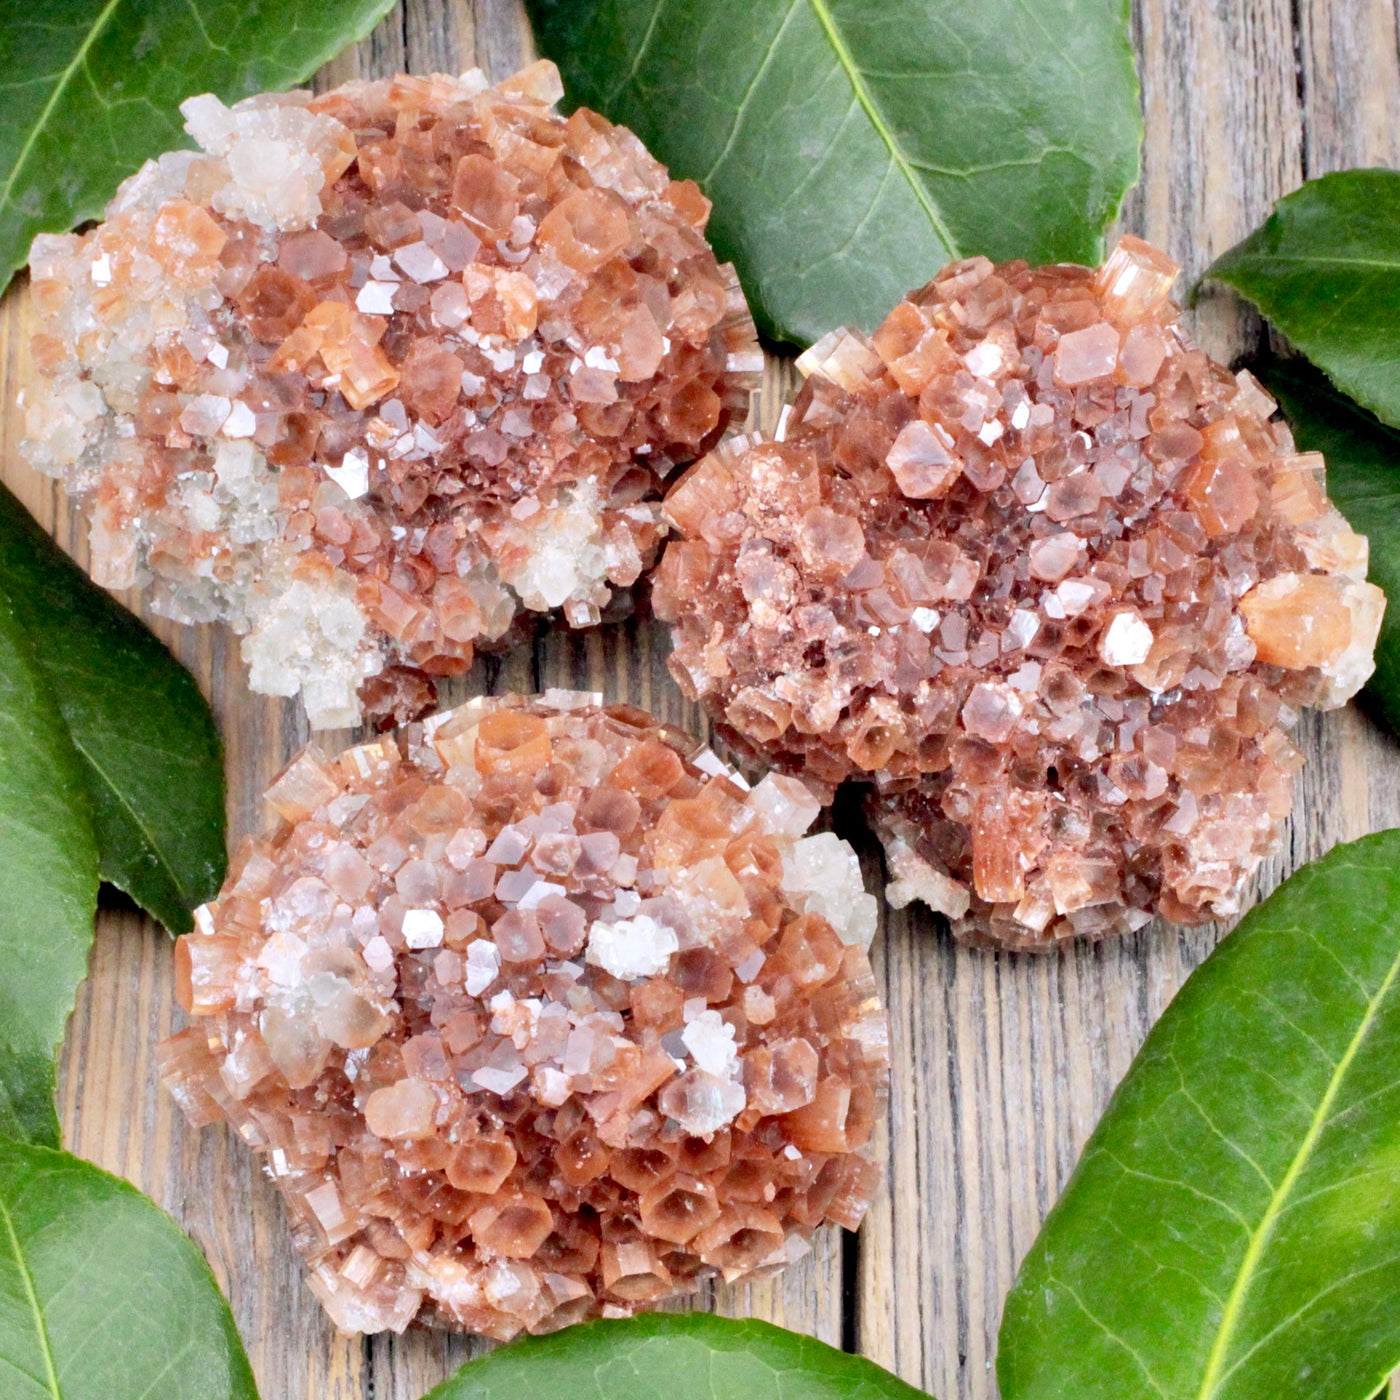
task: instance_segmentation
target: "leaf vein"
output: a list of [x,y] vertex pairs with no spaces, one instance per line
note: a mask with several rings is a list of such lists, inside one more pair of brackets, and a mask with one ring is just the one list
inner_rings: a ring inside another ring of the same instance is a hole
[[857,99],[896,166],[908,184],[938,237],[944,245],[951,260],[964,256],[946,224],[940,211],[915,173],[909,158],[886,123],[844,38],[837,27],[826,0],[809,0],[812,9],[823,29],[851,85]]
[[87,57],[98,36],[106,27],[121,4],[121,0],[109,0],[94,20],[85,38],[67,67],[59,74],[53,90],[23,144],[0,192],[0,208],[8,206],[15,182],[21,169],[25,166],[41,133],[45,128],[65,90],[78,72],[86,67]]
[[628,69],[607,98],[608,105],[615,103],[619,95],[630,83],[634,81],[653,38],[662,14],[666,7],[666,0],[657,0],[639,45]]
[[1168,1393],[1153,1375],[1145,1360],[1136,1349],[1096,1315],[1091,1310],[1073,1287],[1065,1281],[1052,1275],[1049,1280],[1064,1288],[1086,1318],[1129,1355],[1138,1366],[1147,1382],[1162,1400],[1169,1400]]
[[715,173],[727,158],[737,139],[750,103],[756,90],[771,66],[784,34],[802,0],[792,0],[761,59],[735,110],[735,115],[725,142],[712,164],[701,178],[700,183],[705,186],[710,182]]
[[1198,1394],[1198,1400],[1212,1400],[1231,1371],[1223,1369],[1228,1348],[1239,1324],[1245,1298],[1262,1259],[1263,1253],[1291,1190],[1305,1169],[1323,1132],[1348,1071],[1386,998],[1400,973],[1400,955],[1396,956],[1376,993],[1368,1000],[1365,1012],[1331,1076],[1308,1129],[1279,1185],[1274,1191],[1252,1236],[1227,1300]]
[[182,897],[189,898],[179,875],[167,858],[162,845],[141,815],[126,795],[104,770],[90,751],[82,744],[79,734],[73,733],[73,742],[80,755],[115,798],[122,810],[126,812],[160,866]]
[[1232,1152],[1251,1167],[1271,1193],[1275,1190],[1274,1183],[1258,1162],[1217,1125],[1205,1108],[1186,1086],[1178,1065],[1178,1074],[1181,1079],[1178,1090],[1186,1100],[1194,1109],[1212,1133]]
[[38,1299],[34,1282],[14,1227],[13,1218],[4,1200],[0,1198],[0,1216],[4,1222],[10,1245],[32,1315],[46,1370],[46,1382],[53,1400],[63,1400],[51,1344],[43,1311]]
[[1217,1206],[1249,1232],[1249,1222],[1242,1212],[1225,1200],[1212,1195],[1180,1179],[1149,1172],[1130,1166],[1115,1153],[1107,1152],[1106,1156],[1117,1165],[1124,1175],[1147,1182],[1178,1188],[1209,1204]]

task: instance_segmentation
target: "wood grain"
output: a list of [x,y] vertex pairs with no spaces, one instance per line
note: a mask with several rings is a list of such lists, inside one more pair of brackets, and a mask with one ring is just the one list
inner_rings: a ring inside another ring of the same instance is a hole
[[[876,948],[890,1011],[894,1066],[889,1122],[880,1135],[886,1185],[858,1238],[829,1234],[781,1279],[703,1299],[722,1312],[760,1316],[858,1349],[946,1400],[983,1400],[996,1394],[991,1368],[1002,1300],[1024,1253],[1142,1037],[1220,931],[1153,928],[1128,941],[1037,958],[961,951],[927,916],[891,913]],[[1141,0],[1133,16],[1147,130],[1142,181],[1125,206],[1122,225],[1168,247],[1191,278],[1260,220],[1274,200],[1309,176],[1356,164],[1400,164],[1400,57],[1394,0]],[[266,1400],[415,1400],[477,1349],[471,1340],[427,1333],[349,1340],[337,1337],[302,1283],[276,1197],[247,1152],[222,1129],[191,1133],[155,1081],[153,1047],[174,1021],[170,948],[164,933],[130,910],[105,909],[63,1056],[60,1102],[69,1147],[130,1179],[170,1210],[206,1252],[232,1303]],[[1400,748],[1355,710],[1302,722],[1308,758],[1286,847],[1256,881],[1258,894],[1337,841],[1400,823]],[[583,635],[541,628],[532,646],[480,663],[447,697],[560,684],[597,689],[698,729],[702,723],[665,674],[666,638],[643,611]],[[532,55],[520,0],[406,0],[373,34],[318,75],[317,87],[400,70],[456,72],[475,63],[500,78]],[[261,788],[307,736],[294,706],[248,694],[234,639],[220,628],[181,628],[147,617],[209,694],[226,741],[233,835],[261,825]],[[19,415],[0,418],[0,475],[81,562],[83,534],[53,487],[18,461]],[[1207,349],[1226,360],[1257,344],[1261,326],[1230,297],[1207,288],[1189,319]],[[28,382],[29,303],[21,284],[0,304],[0,371],[6,404]],[[791,365],[771,358],[752,420],[771,426],[793,382]],[[881,875],[867,838],[837,810],[836,827],[860,842],[872,887]]]

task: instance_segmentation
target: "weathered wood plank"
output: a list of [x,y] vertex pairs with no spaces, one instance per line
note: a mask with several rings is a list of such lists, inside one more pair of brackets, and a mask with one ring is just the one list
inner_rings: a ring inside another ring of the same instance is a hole
[[1298,6],[1298,85],[1304,120],[1304,173],[1309,179],[1333,170],[1366,165],[1396,166],[1400,161],[1400,42],[1397,38],[1397,18],[1394,0],[1304,0]]
[[[855,1289],[843,1292],[843,1244],[833,1232],[781,1279],[699,1300],[722,1311],[763,1316],[835,1342],[853,1336],[862,1351],[947,1400],[983,1400],[996,1392],[990,1370],[1001,1303],[1019,1261],[1137,1045],[1188,972],[1211,948],[1217,931],[1149,930],[1133,941],[1037,959],[957,950],[930,918],[892,913],[877,947],[878,972],[890,1004],[894,1067],[889,1125],[880,1133],[886,1184],[854,1251]],[[1261,218],[1272,201],[1309,174],[1360,163],[1400,164],[1400,61],[1392,0],[1139,0],[1135,21],[1147,126],[1143,182],[1128,202],[1123,225],[1165,244],[1192,277]],[[239,1143],[217,1128],[191,1134],[155,1082],[153,1045],[175,1022],[168,939],[135,912],[106,909],[63,1059],[61,1102],[66,1140],[73,1149],[130,1178],[169,1209],[205,1250],[229,1295],[268,1400],[414,1400],[474,1350],[473,1342],[434,1333],[350,1341],[336,1337],[301,1281],[275,1194]],[[479,664],[444,697],[555,684],[602,690],[699,731],[702,721],[665,674],[666,639],[640,603],[636,615],[584,635],[541,628],[533,646]],[[1288,847],[1259,880],[1261,890],[1336,841],[1400,822],[1400,749],[1351,709],[1301,726],[1309,756]],[[318,75],[318,87],[400,70],[457,72],[475,62],[497,79],[532,54],[520,0],[406,0],[369,38]],[[306,735],[294,706],[248,694],[235,640],[220,628],[179,628],[152,622],[209,693],[227,743],[233,835],[262,825],[260,789]],[[82,530],[51,486],[18,462],[19,416],[0,419],[0,475],[80,561],[86,553]],[[1259,324],[1228,297],[1207,291],[1192,318],[1205,347],[1226,359],[1257,342]],[[7,403],[27,381],[28,300],[21,288],[0,305],[0,368]],[[790,365],[771,359],[750,421],[770,427],[794,381]],[[859,828],[870,882],[879,882],[879,864]]]

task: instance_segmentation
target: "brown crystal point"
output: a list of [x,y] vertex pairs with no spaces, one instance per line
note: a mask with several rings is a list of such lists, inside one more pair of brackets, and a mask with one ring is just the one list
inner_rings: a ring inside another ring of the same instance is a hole
[[30,253],[42,384],[28,404],[25,454],[88,506],[94,575],[107,586],[149,585],[155,609],[180,620],[226,619],[240,634],[253,690],[302,697],[314,729],[417,717],[432,677],[464,673],[478,648],[509,644],[518,613],[560,610],[570,626],[591,625],[651,565],[665,530],[658,497],[669,473],[702,453],[746,406],[762,357],[733,267],[719,264],[703,236],[709,205],[694,186],[672,180],[632,133],[586,110],[560,117],[558,71],[542,61],[492,89],[476,72],[350,84],[325,94],[260,95],[227,109],[211,95],[185,102],[186,128],[204,152],[165,155],[124,184],[103,223],[85,235],[40,236]]
[[[1298,455],[1269,398],[1249,373],[1231,374],[1190,343],[1168,294],[1177,269],[1162,252],[1126,236],[1100,269],[957,262],[898,305],[872,337],[833,331],[798,361],[807,378],[776,441],[735,437],[692,466],[671,488],[664,509],[676,532],[654,576],[654,609],[673,629],[672,673],[737,745],[800,777],[821,797],[849,777],[873,783],[867,807],[886,845],[893,905],[918,898],[949,916],[961,938],[1031,948],[1140,928],[1155,911],[1189,922],[1235,913],[1246,878],[1276,845],[1299,758],[1286,733],[1304,704],[1342,704],[1369,676],[1384,598],[1366,579],[1366,546],[1326,498],[1320,456]],[[796,1111],[815,1130],[822,1116],[815,1102]]]
[[159,1047],[161,1074],[193,1124],[225,1119],[260,1154],[283,1194],[314,1291],[343,1331],[403,1330],[415,1319],[504,1337],[637,1310],[698,1289],[706,1278],[753,1276],[796,1258],[823,1220],[856,1228],[880,1178],[867,1146],[887,1089],[887,1030],[866,951],[877,913],[850,848],[832,834],[804,835],[820,809],[803,784],[774,774],[751,789],[709,751],[633,707],[602,707],[597,696],[552,692],[543,697],[482,699],[330,758],[312,745],[267,790],[278,829],[241,845],[219,899],[197,911],[195,932],[176,942],[177,996],[194,1021]]
[[358,695],[366,719],[380,731],[402,726],[422,718],[433,710],[437,703],[437,690],[432,678],[418,668],[401,666],[390,666],[369,677],[359,686]]

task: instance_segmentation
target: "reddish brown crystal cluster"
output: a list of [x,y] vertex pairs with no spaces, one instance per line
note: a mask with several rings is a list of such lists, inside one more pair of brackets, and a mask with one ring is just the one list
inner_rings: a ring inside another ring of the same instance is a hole
[[180,1000],[195,1022],[161,1046],[162,1076],[195,1124],[226,1118],[259,1154],[285,1195],[316,1294],[345,1331],[403,1330],[416,1316],[504,1338],[598,1315],[621,1315],[695,1288],[706,1276],[743,1277],[793,1259],[821,1221],[857,1226],[879,1176],[865,1149],[886,1091],[887,1033],[865,948],[876,922],[853,852],[833,835],[803,836],[819,805],[798,781],[772,775],[750,790],[707,751],[639,711],[555,691],[540,700],[482,700],[329,761],[313,747],[297,758],[267,794],[283,821],[274,836],[242,845],[219,900],[197,912],[197,930],[176,945]]
[[673,675],[736,738],[825,792],[852,775],[876,781],[869,807],[887,845],[895,906],[917,897],[950,915],[961,935],[1025,947],[1137,928],[1156,910],[1187,923],[1236,911],[1241,884],[1276,841],[1300,755],[1285,735],[1302,705],[1340,705],[1369,675],[1384,596],[1365,580],[1367,548],[1326,498],[1321,457],[1297,453],[1269,398],[1247,373],[1231,374],[1190,343],[1168,294],[1177,268],[1149,245],[1127,237],[1102,268],[958,262],[899,305],[871,338],[837,331],[798,362],[809,376],[777,441],[734,439],[694,466],[669,494],[665,508],[678,533],[655,575],[656,612],[674,624]]
[[[256,97],[229,109],[207,95],[182,107],[200,151],[167,154],[124,184],[100,227],[83,236],[39,237],[30,256],[42,389],[28,404],[27,456],[91,505],[93,573],[111,587],[150,583],[157,608],[183,621],[225,617],[242,633],[254,690],[303,697],[314,727],[350,724],[358,715],[357,688],[392,664],[397,680],[464,671],[476,645],[501,640],[519,609],[560,609],[573,626],[596,622],[613,586],[630,586],[650,562],[662,533],[656,487],[675,463],[692,460],[747,403],[747,386],[761,359],[733,269],[718,265],[703,236],[710,206],[693,183],[672,181],[633,134],[584,109],[565,120],[551,109],[561,90],[554,66],[542,62],[492,90],[475,74],[350,84],[316,99],[305,93]],[[385,677],[364,694],[387,706],[396,687]]]

